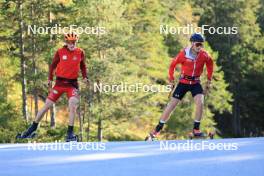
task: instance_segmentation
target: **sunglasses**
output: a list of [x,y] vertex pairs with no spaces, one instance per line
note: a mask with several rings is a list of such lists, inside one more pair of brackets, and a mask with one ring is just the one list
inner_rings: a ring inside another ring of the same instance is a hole
[[200,43],[198,42],[194,44],[196,45],[194,46],[199,47],[203,47],[203,43]]
[[76,44],[76,41],[68,41],[65,43],[70,44]]

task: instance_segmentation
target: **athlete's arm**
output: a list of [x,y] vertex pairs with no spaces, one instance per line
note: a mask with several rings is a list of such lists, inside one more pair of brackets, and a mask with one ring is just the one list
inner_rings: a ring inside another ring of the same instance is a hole
[[208,55],[206,62],[207,76],[207,80],[204,91],[204,95],[208,94],[209,91],[211,86],[211,81],[213,73],[213,68],[214,70],[213,65],[213,61],[211,57],[209,56]]
[[53,80],[53,76],[56,68],[60,60],[58,51],[57,51],[54,56],[53,59],[53,60],[49,68],[49,73],[48,80],[51,81]]
[[85,62],[85,55],[83,51],[82,50],[81,58],[80,67],[83,79],[87,79],[87,69],[86,71],[87,68]]
[[169,80],[171,83],[174,79],[174,74],[175,68],[177,65],[178,64],[183,62],[182,55],[181,51],[171,62],[169,69]]
[[208,81],[211,81],[213,73],[213,68],[214,70],[213,65],[213,61],[211,57],[209,55],[206,61],[207,76]]

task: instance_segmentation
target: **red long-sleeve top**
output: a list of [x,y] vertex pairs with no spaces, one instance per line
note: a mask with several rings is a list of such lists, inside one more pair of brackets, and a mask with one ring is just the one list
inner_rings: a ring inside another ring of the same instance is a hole
[[71,51],[65,46],[59,49],[58,49],[54,56],[52,63],[49,68],[49,74],[48,78],[49,80],[53,80],[54,71],[56,76],[56,77],[60,77],[68,79],[77,79],[78,77],[79,72],[81,69],[82,76],[83,78],[87,78],[87,74],[85,60],[85,55],[83,50],[79,48],[77,48],[73,51]]
[[175,67],[179,64],[181,64],[181,74],[180,81],[181,83],[190,84],[194,84],[200,81],[198,80],[192,80],[192,81],[184,79],[183,77],[186,76],[194,77],[199,78],[203,71],[204,65],[206,65],[207,73],[207,79],[210,80],[212,79],[213,69],[213,61],[212,59],[205,50],[201,50],[196,57],[197,58],[190,59],[187,52],[189,52],[190,48],[186,48],[182,50],[181,50],[175,58],[174,57],[170,65],[169,72],[169,80],[172,81],[174,80],[174,75]]

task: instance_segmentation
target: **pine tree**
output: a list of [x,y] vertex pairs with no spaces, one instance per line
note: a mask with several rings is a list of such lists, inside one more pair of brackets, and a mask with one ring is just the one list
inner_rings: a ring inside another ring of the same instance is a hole
[[[242,136],[242,128],[245,128],[248,124],[246,119],[252,112],[247,105],[247,101],[241,101],[247,99],[248,95],[246,82],[250,81],[248,76],[255,70],[256,71],[260,69],[261,60],[263,48],[261,44],[263,40],[258,24],[256,22],[257,19],[255,15],[257,11],[259,2],[255,0],[250,2],[244,1],[234,1],[230,2],[222,1],[221,2],[215,1],[211,1],[207,3],[208,7],[204,11],[201,18],[200,24],[207,24],[216,27],[220,26],[229,27],[233,26],[238,28],[238,34],[230,35],[206,35],[210,45],[214,51],[218,51],[219,55],[218,65],[221,65],[225,75],[225,79],[230,84],[229,89],[233,94],[234,102],[233,100],[232,121],[232,133],[237,136]],[[248,108],[249,112],[246,112]]]

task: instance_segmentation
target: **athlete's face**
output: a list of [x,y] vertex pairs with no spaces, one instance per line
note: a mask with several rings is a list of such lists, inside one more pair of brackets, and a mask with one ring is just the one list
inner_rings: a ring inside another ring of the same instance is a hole
[[75,49],[76,45],[76,41],[66,41],[67,48],[71,51],[73,51]]
[[203,43],[199,42],[192,42],[192,47],[194,51],[198,53],[203,47]]

